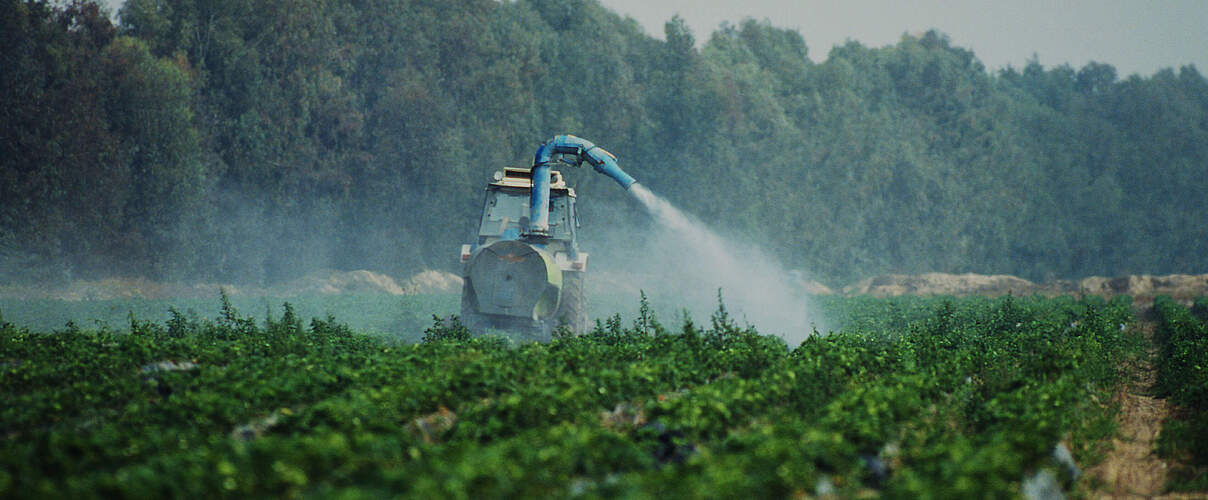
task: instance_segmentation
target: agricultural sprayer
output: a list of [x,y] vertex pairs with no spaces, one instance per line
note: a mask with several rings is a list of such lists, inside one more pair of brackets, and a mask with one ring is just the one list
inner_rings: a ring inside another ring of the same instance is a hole
[[587,140],[571,135],[558,135],[538,147],[531,169],[508,167],[496,173],[487,187],[477,234],[473,242],[462,246],[463,280],[461,319],[476,334],[490,328],[523,332],[547,340],[552,329],[563,323],[576,333],[586,329],[586,298],[584,286],[589,254],[580,250],[577,237],[579,228],[575,191],[566,184],[560,172],[551,168],[558,163],[576,167],[587,161],[596,171],[613,179],[628,190],[636,181],[618,166],[615,156]]

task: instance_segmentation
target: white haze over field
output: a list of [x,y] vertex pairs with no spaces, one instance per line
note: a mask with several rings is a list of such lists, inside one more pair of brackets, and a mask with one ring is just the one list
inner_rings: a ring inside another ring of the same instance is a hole
[[628,191],[644,205],[654,219],[654,228],[650,234],[644,234],[638,244],[643,257],[629,278],[654,298],[672,297],[696,313],[716,310],[718,289],[721,289],[727,312],[741,325],[749,323],[765,334],[780,336],[791,346],[795,346],[811,334],[815,326],[821,328],[821,319],[814,313],[804,289],[793,280],[797,273],[788,272],[773,258],[758,248],[740,241],[721,237],[700,221],[678,209],[640,184],[633,184]]

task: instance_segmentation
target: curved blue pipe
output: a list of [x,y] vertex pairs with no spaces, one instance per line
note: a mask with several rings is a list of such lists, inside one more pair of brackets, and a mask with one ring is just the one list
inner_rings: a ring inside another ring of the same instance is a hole
[[548,235],[550,170],[550,162],[555,154],[575,155],[578,164],[587,161],[596,171],[613,179],[625,189],[629,189],[637,181],[624,172],[617,163],[615,156],[587,140],[571,135],[559,135],[542,144],[536,152],[532,168],[532,189],[530,203],[530,234]]

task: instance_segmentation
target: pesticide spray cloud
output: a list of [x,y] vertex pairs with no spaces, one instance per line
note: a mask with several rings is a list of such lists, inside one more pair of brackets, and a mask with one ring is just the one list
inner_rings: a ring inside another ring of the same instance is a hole
[[642,262],[635,277],[641,287],[653,295],[666,294],[674,296],[696,315],[716,307],[717,291],[721,289],[727,310],[739,321],[753,324],[763,333],[781,336],[790,345],[795,346],[821,325],[800,282],[800,273],[787,271],[776,260],[755,246],[725,239],[711,230],[703,223],[678,209],[640,184],[633,184],[629,191],[650,213],[655,223],[654,233],[642,238]]

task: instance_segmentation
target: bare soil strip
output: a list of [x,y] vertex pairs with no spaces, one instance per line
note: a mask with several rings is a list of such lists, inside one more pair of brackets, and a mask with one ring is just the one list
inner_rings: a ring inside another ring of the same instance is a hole
[[[1156,455],[1155,446],[1162,424],[1170,415],[1171,409],[1166,400],[1149,395],[1156,376],[1156,368],[1149,359],[1143,359],[1135,366],[1127,367],[1133,376],[1126,388],[1117,393],[1114,399],[1122,407],[1117,419],[1119,436],[1112,439],[1112,448],[1102,462],[1087,471],[1096,489],[1090,492],[1090,498],[1112,499],[1208,499],[1208,493],[1163,493],[1169,464]],[[1155,324],[1149,321],[1138,324],[1143,334],[1152,344]],[[1156,354],[1156,347],[1150,347],[1150,359]],[[1143,317],[1143,313],[1138,312],[1137,317]]]

